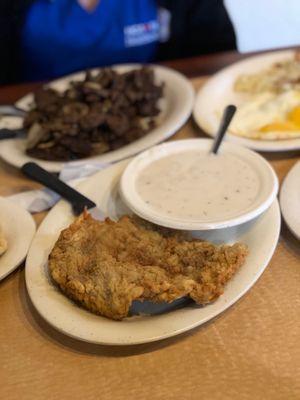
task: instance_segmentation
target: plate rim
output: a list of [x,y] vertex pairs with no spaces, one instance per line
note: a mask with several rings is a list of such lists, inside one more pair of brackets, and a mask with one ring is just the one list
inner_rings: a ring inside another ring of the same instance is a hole
[[[18,210],[18,213],[22,213],[24,217],[27,221],[29,225],[25,228],[31,230],[30,235],[31,236],[28,240],[23,252],[18,256],[16,261],[11,266],[6,268],[5,272],[0,272],[0,284],[5,278],[19,267],[25,259],[27,255],[33,239],[35,235],[36,231],[36,224],[34,219],[30,213],[25,209],[21,207],[17,204],[1,196],[0,199],[1,208],[3,203],[8,210]],[[9,252],[9,248],[5,251]]]
[[[143,137],[119,149],[115,150],[96,156],[75,160],[68,161],[64,162],[43,160],[31,157],[22,153],[20,160],[12,159],[6,149],[10,147],[11,143],[22,144],[25,139],[5,139],[0,142],[0,158],[7,163],[16,167],[21,167],[26,162],[33,161],[49,171],[54,172],[60,172],[65,164],[71,163],[84,162],[97,162],[105,164],[117,162],[134,155],[156,144],[168,139],[178,131],[186,122],[191,116],[195,99],[196,92],[191,80],[177,70],[158,64],[147,64],[130,63],[113,65],[110,67],[117,70],[139,68],[144,66],[148,66],[161,73],[170,75],[171,79],[175,79],[186,88],[185,93],[187,97],[187,101],[181,105],[181,112],[179,116],[175,115],[176,119],[175,122],[171,122],[171,127],[164,128],[165,121],[160,124],[153,130],[149,132]],[[70,80],[74,77],[82,75],[85,71],[77,71],[46,83],[44,87],[50,87],[66,80]],[[134,145],[137,141],[142,140],[155,131],[156,129],[163,131],[159,134],[159,138],[153,138],[148,145]],[[18,105],[24,101],[29,101],[34,92],[30,92],[16,101],[14,105]],[[127,146],[136,147],[136,149],[126,150]],[[101,70],[103,68],[92,68],[91,71]],[[18,152],[17,145],[13,149]],[[113,155],[120,151],[121,155]],[[169,125],[171,121],[167,119]]]
[[[263,58],[272,58],[275,56],[278,58],[295,54],[295,50],[287,49],[283,49],[281,50],[262,52],[249,56],[233,63],[221,69],[214,74],[210,76],[196,93],[194,105],[192,113],[192,117],[196,124],[209,136],[214,137],[215,133],[211,125],[205,120],[198,115],[199,103],[202,99],[203,93],[212,83],[219,81],[219,79],[226,78],[227,74],[239,67],[241,67],[245,64],[259,60]],[[279,140],[256,140],[254,139],[241,137],[228,133],[226,136],[225,140],[250,148],[256,151],[275,152],[292,151],[300,149],[300,138],[285,139]]]
[[[295,237],[296,239],[300,240],[300,228],[299,231],[298,231],[294,229],[293,224],[291,224],[291,221],[289,217],[286,212],[285,200],[285,196],[289,196],[286,192],[286,186],[288,185],[291,178],[298,168],[300,173],[300,161],[296,161],[296,162],[290,170],[289,170],[282,183],[279,195],[279,202],[282,215],[283,218],[288,228]],[[290,193],[290,191],[287,192]]]
[[[273,255],[278,242],[280,231],[280,212],[277,199],[275,199],[271,207],[274,214],[273,218],[277,218],[272,227],[273,232],[272,237],[272,245],[268,251],[268,256],[266,257],[262,266],[253,277],[252,275],[249,283],[244,286],[237,296],[232,300],[226,303],[220,310],[216,310],[213,314],[210,314],[204,318],[199,318],[196,322],[189,324],[177,329],[173,328],[169,331],[151,337],[147,336],[139,339],[123,340],[118,339],[108,340],[91,339],[91,337],[84,337],[62,327],[58,327],[51,319],[48,319],[48,314],[39,309],[38,299],[35,298],[35,294],[31,292],[29,276],[29,269],[32,268],[29,264],[31,257],[31,253],[34,249],[35,244],[33,241],[28,253],[28,257],[26,263],[25,273],[26,287],[32,303],[39,314],[44,319],[53,327],[60,332],[75,339],[90,343],[104,345],[116,345],[120,346],[131,345],[135,345],[144,343],[148,343],[169,338],[190,330],[214,318],[218,315],[222,313],[241,298],[255,283],[264,271]],[[60,201],[55,207],[61,207],[63,211],[71,214],[70,208],[64,201]],[[125,160],[120,163],[115,164],[100,172],[100,173],[113,168],[117,169],[120,164],[125,165],[129,161]],[[40,226],[35,237],[38,239],[39,230],[47,224],[47,218],[51,218],[51,211]],[[97,176],[99,173],[84,181],[86,181]]]

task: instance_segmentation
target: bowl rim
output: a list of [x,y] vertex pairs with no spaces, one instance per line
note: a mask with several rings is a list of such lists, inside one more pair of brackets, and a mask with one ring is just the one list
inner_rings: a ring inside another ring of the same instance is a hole
[[230,142],[223,142],[222,149],[229,150],[234,153],[238,154],[240,158],[244,158],[251,159],[264,172],[265,180],[269,179],[269,188],[268,192],[261,201],[259,205],[245,212],[240,212],[239,215],[227,218],[220,218],[220,220],[208,221],[195,220],[195,221],[181,219],[167,216],[156,212],[147,207],[134,189],[134,181],[142,169],[139,165],[150,160],[149,165],[152,161],[174,154],[179,153],[185,150],[194,149],[198,144],[203,149],[210,149],[213,139],[197,138],[195,139],[186,139],[163,143],[155,146],[141,153],[132,159],[126,167],[120,179],[119,189],[120,195],[125,204],[136,214],[142,218],[158,225],[170,228],[184,230],[203,230],[222,229],[242,224],[251,220],[258,216],[268,209],[273,202],[277,194],[279,185],[277,176],[270,163],[257,153],[249,149]]

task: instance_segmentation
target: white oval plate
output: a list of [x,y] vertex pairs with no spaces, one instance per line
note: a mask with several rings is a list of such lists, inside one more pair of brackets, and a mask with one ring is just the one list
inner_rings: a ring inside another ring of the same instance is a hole
[[280,204],[283,217],[286,223],[293,234],[300,240],[300,215],[299,211],[300,205],[300,162],[297,162],[294,166],[289,172],[285,178],[282,184],[280,194]]
[[270,164],[260,155],[248,149],[232,143],[223,143],[218,153],[227,153],[239,158],[248,164],[256,174],[260,182],[260,189],[258,194],[251,205],[244,209],[237,211],[233,210],[231,214],[227,219],[213,218],[207,221],[201,219],[192,221],[188,219],[178,218],[164,214],[152,209],[139,195],[136,190],[136,180],[140,172],[148,165],[154,161],[172,154],[178,154],[179,158],[181,152],[195,150],[203,150],[209,153],[213,142],[211,139],[189,139],[164,143],[147,150],[135,157],[126,168],[120,180],[120,191],[126,205],[135,213],[141,217],[152,222],[169,228],[189,230],[206,230],[226,228],[244,223],[256,217],[266,210],[273,202],[277,194],[278,188],[278,180],[276,175]]
[[[266,68],[276,62],[285,60],[294,57],[294,52],[290,50],[265,53],[247,58],[221,70],[210,78],[197,93],[193,111],[193,116],[197,124],[210,136],[215,136],[218,128],[223,110],[229,104],[234,104],[238,107],[244,100],[244,96],[234,91],[233,86],[235,81],[239,75],[258,72]],[[293,150],[300,149],[300,138],[281,140],[257,140],[239,137],[229,133],[226,136],[226,140],[260,151],[268,151],[272,152]]]
[[[88,160],[92,160],[101,163],[109,163],[118,161],[127,158],[168,138],[172,135],[184,124],[191,114],[194,101],[194,90],[190,81],[181,74],[171,69],[156,65],[151,65],[155,72],[155,78],[157,82],[165,82],[164,95],[159,104],[161,112],[157,118],[157,127],[148,133],[143,137],[121,148],[101,155],[88,158]],[[49,171],[54,172],[59,172],[65,163],[64,162],[46,161],[27,156],[25,152],[25,139],[10,139],[0,141],[0,157],[10,164],[20,168],[26,162],[33,161]],[[84,72],[80,72],[57,80],[46,85],[61,91],[65,89],[70,81],[75,80],[82,80],[84,76]],[[0,128],[10,128],[12,129],[20,127],[20,118],[5,117],[0,120]],[[19,100],[16,105],[27,110],[33,101],[33,94],[29,94]],[[116,70],[121,72],[142,66],[138,64],[132,64],[130,65],[121,65],[112,67]]]
[[[155,341],[176,335],[198,326],[211,319],[228,308],[250,289],[265,269],[275,249],[278,239],[280,228],[280,213],[277,201],[262,215],[258,218],[240,226],[223,230],[205,232],[199,233],[199,237],[203,237],[216,243],[241,241],[248,245],[250,252],[245,264],[227,286],[223,295],[215,303],[202,307],[191,305],[161,315],[151,316],[135,316],[118,322],[91,313],[76,305],[61,293],[53,284],[49,278],[47,267],[48,256],[59,235],[60,231],[69,225],[73,219],[70,207],[66,202],[60,201],[50,212],[40,226],[29,251],[26,263],[26,283],[29,295],[38,312],[47,322],[60,331],[74,338],[98,344],[115,345],[129,345]],[[96,202],[102,209],[113,217],[124,212],[118,193],[118,181],[127,163],[125,160],[97,173],[80,184],[80,190]]]
[[18,206],[12,202],[0,197],[0,224],[5,237],[8,242],[8,247],[5,253],[0,258],[0,280],[4,279],[6,276],[14,270],[24,261],[36,229],[35,223],[31,215],[24,209]]

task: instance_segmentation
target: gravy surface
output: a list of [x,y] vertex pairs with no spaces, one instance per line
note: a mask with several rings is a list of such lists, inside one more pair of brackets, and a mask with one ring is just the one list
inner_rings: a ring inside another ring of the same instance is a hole
[[225,218],[242,211],[249,207],[254,201],[260,189],[260,180],[254,168],[234,154],[208,154],[203,151],[196,151],[190,150],[164,157],[153,162],[144,168],[140,173],[135,183],[137,192],[144,202],[156,212],[172,217],[190,220],[208,221],[217,218]]

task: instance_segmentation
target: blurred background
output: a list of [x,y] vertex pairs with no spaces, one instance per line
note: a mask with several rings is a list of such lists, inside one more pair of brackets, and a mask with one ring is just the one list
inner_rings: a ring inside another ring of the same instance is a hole
[[182,58],[236,49],[241,52],[256,51],[296,45],[300,42],[300,4],[299,0],[213,0],[19,0],[0,0],[0,84],[5,84],[30,81],[49,80],[78,70],[120,63],[140,62],[144,63]]

